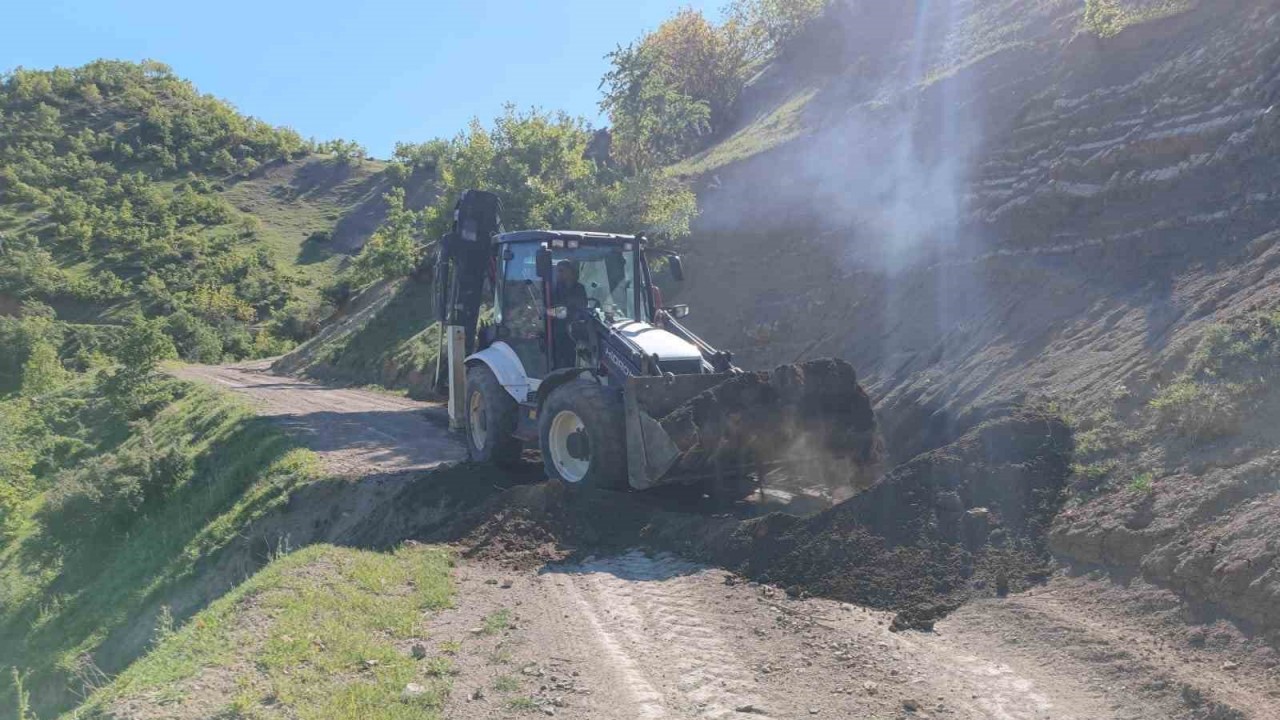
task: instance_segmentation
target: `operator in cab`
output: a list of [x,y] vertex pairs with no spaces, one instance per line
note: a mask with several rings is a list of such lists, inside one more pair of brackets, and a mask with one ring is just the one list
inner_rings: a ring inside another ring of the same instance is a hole
[[[553,324],[554,369],[573,367],[576,363],[576,344],[570,333],[570,326],[587,307],[587,296],[585,288],[579,281],[578,270],[570,260],[561,260],[555,266],[555,280],[552,290]],[[557,311],[558,307],[566,310],[562,318]]]

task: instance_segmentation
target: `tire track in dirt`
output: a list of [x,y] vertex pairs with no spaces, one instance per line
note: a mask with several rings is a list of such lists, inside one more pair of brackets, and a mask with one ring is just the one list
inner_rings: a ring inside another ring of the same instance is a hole
[[623,688],[630,697],[630,702],[634,707],[634,716],[639,720],[661,720],[667,717],[662,696],[649,682],[642,671],[602,620],[593,603],[585,598],[572,579],[562,576],[557,585],[573,602],[591,627],[593,638],[597,641],[605,656],[604,660],[620,677]]
[[[601,637],[602,646],[622,650],[621,665],[635,667],[641,664],[668,692],[657,695],[678,715],[717,718],[741,716],[740,709],[750,708],[755,717],[768,717],[755,693],[752,674],[726,642],[728,634],[706,602],[694,576],[702,567],[664,554],[650,558],[636,550],[619,557],[592,561],[562,569]],[[609,625],[600,622],[598,608],[609,614]]]

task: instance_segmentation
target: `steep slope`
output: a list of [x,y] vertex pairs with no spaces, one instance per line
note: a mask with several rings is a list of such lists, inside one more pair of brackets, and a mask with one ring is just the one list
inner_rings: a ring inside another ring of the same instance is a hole
[[[44,718],[66,709],[143,654],[156,633],[181,621],[241,580],[234,571],[212,569],[209,563],[229,546],[255,546],[257,555],[269,553],[280,539],[251,538],[245,534],[251,522],[282,504],[292,490],[320,477],[317,459],[244,404],[217,391],[168,380],[155,386],[155,410],[144,416],[126,414],[87,376],[37,400],[10,398],[0,402],[0,439],[7,439],[10,423],[20,425],[21,448],[5,447],[0,479],[13,481],[13,464],[28,464],[38,494],[14,506],[0,529],[0,662],[25,677],[34,712]],[[16,706],[14,686],[7,682],[0,686],[0,706],[6,714]]]
[[322,379],[333,382],[358,385],[378,385],[388,389],[401,390],[416,398],[430,397],[434,392],[434,378],[439,345],[438,324],[434,318],[434,297],[429,283],[416,277],[377,282],[363,291],[327,320],[315,336],[275,362],[272,369],[278,372]]
[[860,2],[840,3],[746,93],[742,126],[719,145],[675,169],[697,177],[703,213],[688,248],[690,281],[680,300],[696,308],[690,323],[749,365],[763,366],[818,354],[851,358],[876,399],[892,453],[902,460],[958,437],[992,405],[1039,399],[1068,414],[1081,438],[1071,508],[1057,523],[1055,550],[1074,561],[1138,574],[1262,629],[1279,630],[1275,508],[1280,490],[1269,453],[1276,444],[1272,317],[1280,305],[1276,224],[1280,216],[1280,14],[1267,2],[1127,3],[1113,28],[1090,27],[1079,2],[1006,0],[982,5],[955,2],[909,5]]
[[137,314],[170,317],[170,331],[184,357],[209,361],[276,352],[303,333],[296,328],[318,312],[319,286],[329,279],[347,253],[357,252],[386,212],[380,196],[388,188],[378,163],[320,155],[294,132],[243,116],[221,100],[203,94],[162,64],[98,61],[75,69],[15,70],[0,81],[0,293],[7,315],[21,306],[51,305],[61,320],[111,324]]

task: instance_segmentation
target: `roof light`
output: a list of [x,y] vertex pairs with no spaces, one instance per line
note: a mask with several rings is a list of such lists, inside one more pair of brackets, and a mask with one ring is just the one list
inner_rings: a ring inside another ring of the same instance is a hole
[[574,239],[567,240],[567,247],[571,249],[575,249],[579,247],[579,241]]
[[627,242],[622,245],[624,246],[623,247],[624,251],[629,251],[633,250],[633,243]]
[[553,248],[565,248],[565,241],[561,239],[552,240],[551,244]]

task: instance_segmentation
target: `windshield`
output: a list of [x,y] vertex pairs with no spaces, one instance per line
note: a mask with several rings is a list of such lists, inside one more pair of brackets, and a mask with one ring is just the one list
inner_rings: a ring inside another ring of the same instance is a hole
[[[635,252],[625,250],[619,245],[603,245],[584,245],[577,248],[556,248],[552,249],[553,263],[557,265],[566,260],[576,272],[577,282],[585,291],[588,311],[598,310],[608,319],[619,320],[625,319],[644,320],[643,314],[637,314],[635,286]],[[559,279],[564,274],[557,274],[557,281],[553,289],[553,297],[567,297],[574,292],[572,288],[563,287]]]

